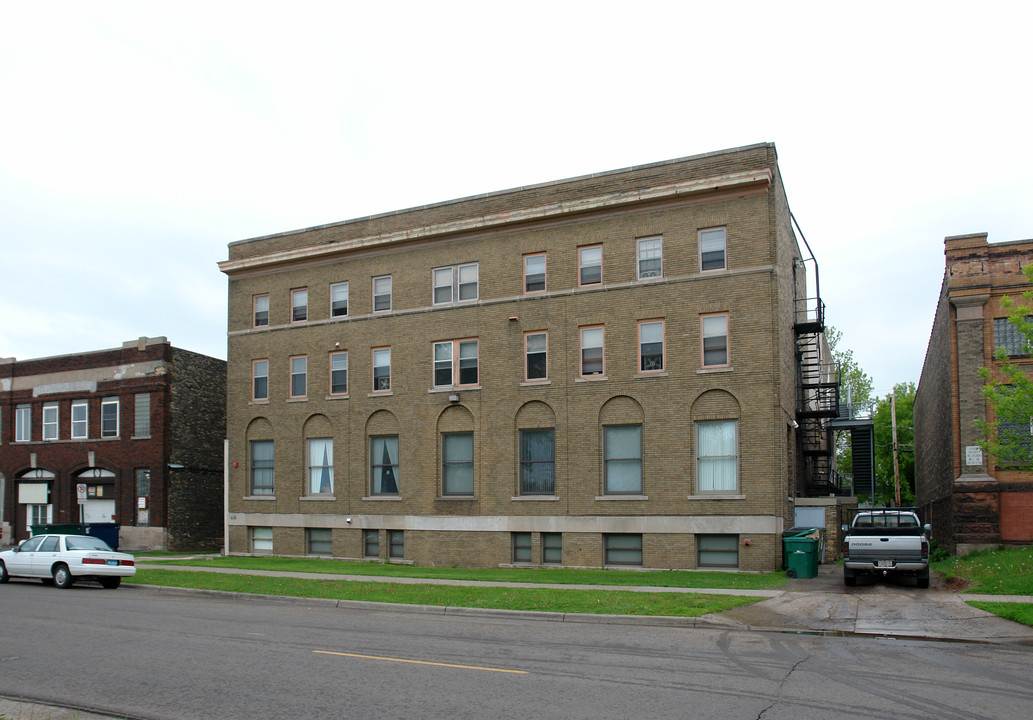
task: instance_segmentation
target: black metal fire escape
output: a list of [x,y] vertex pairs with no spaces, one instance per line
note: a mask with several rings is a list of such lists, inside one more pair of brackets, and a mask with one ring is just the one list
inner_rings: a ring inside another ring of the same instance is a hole
[[[795,218],[790,214],[792,222],[811,255],[809,260],[814,262],[814,298],[797,299],[794,315],[794,327],[797,361],[797,415],[799,447],[803,462],[803,472],[798,475],[796,492],[798,496],[848,496],[854,494],[872,494],[874,483],[874,436],[872,415],[859,417],[852,407],[840,402],[840,369],[825,344],[825,308],[820,296],[817,264]],[[850,431],[853,469],[851,478],[843,477],[835,468],[836,433]]]
[[823,340],[825,330],[824,305],[820,298],[810,298],[797,301],[794,326],[797,358],[797,408],[798,434],[803,461],[802,486],[797,488],[797,492],[805,496],[850,495],[848,484],[834,469],[835,443],[829,423],[839,415],[840,376],[837,363],[828,356]]

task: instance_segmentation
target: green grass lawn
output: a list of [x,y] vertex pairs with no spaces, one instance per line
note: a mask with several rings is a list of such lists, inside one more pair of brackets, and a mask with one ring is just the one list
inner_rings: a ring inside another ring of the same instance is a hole
[[[975,553],[934,563],[932,569],[946,578],[956,578],[969,583],[968,587],[960,592],[997,595],[1033,595],[1033,547],[1012,547],[980,551]],[[1033,626],[1033,603],[991,602],[971,601],[971,605],[1013,621]]]
[[1033,595],[1033,547],[1011,547],[980,551],[965,556],[952,558],[932,564],[932,569],[946,578],[959,578],[970,583],[963,592],[1000,595]]
[[132,583],[282,596],[425,605],[541,611],[545,612],[696,617],[755,602],[756,598],[688,593],[658,593],[602,590],[481,587],[307,579],[153,569],[139,569]]
[[[415,584],[291,578],[139,568],[134,583],[273,595],[427,605],[577,613],[680,616],[695,617],[755,602],[757,598],[689,593],[624,591],[559,588],[466,587],[434,584]],[[474,569],[357,562],[315,558],[247,557],[214,557],[175,561],[162,554],[137,555],[138,564],[232,568],[247,571],[301,572],[328,575],[370,576],[491,582],[715,589],[771,589],[787,582],[783,572],[755,573],[609,570],[587,570],[563,568],[500,568]]]
[[425,567],[413,565],[372,563],[313,558],[256,557],[218,557],[186,560],[167,559],[161,555],[139,554],[138,563],[232,568],[254,570],[349,575],[401,577],[440,579],[588,585],[611,585],[717,589],[772,589],[785,584],[787,578],[783,572],[753,573],[686,571],[588,570],[564,568],[500,568],[472,569],[449,567]]

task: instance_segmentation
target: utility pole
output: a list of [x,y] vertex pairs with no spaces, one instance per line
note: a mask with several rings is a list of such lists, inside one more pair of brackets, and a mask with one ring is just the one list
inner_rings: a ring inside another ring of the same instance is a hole
[[894,476],[894,492],[895,506],[900,508],[901,502],[898,451],[895,397],[895,390],[891,395],[891,417],[892,439],[893,464]]

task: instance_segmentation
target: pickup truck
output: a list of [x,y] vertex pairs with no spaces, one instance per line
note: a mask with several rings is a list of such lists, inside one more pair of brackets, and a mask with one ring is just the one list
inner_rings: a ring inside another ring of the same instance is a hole
[[893,508],[889,509],[865,509],[857,510],[850,525],[843,525],[842,530],[847,533],[843,541],[844,581],[847,586],[854,586],[858,575],[864,574],[888,576],[915,576],[918,588],[929,588],[929,544],[930,525],[921,525],[914,508]]

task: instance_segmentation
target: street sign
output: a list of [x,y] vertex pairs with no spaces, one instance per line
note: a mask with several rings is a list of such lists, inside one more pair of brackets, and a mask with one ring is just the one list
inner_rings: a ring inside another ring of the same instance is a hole
[[77,499],[78,505],[84,505],[86,501],[87,497],[87,487],[85,483],[80,483],[76,485]]

